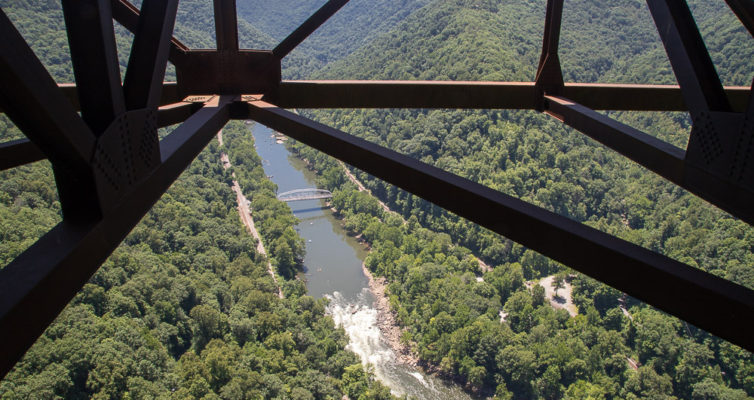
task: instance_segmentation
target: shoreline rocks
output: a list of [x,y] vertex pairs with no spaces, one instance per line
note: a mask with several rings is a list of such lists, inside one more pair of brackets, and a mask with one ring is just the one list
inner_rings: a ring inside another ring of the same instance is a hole
[[367,277],[370,291],[375,298],[375,307],[377,310],[377,324],[382,334],[383,339],[388,343],[389,347],[394,351],[399,362],[415,367],[419,367],[419,359],[411,350],[409,346],[403,344],[400,340],[402,333],[402,328],[398,325],[395,314],[390,307],[387,291],[387,283],[384,277],[379,277],[375,278],[363,262],[362,267],[364,273]]

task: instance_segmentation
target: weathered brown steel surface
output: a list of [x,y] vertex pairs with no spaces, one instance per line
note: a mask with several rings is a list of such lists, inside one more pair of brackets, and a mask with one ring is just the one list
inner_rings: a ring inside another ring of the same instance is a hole
[[[138,8],[137,8],[127,0],[111,0],[113,18],[131,32],[135,34],[137,32],[140,14]],[[184,53],[190,49],[177,39],[172,36],[170,45],[169,58],[170,62],[176,65],[183,65],[182,61]]]
[[213,0],[217,49],[218,51],[237,52],[239,49],[237,25],[236,0]]
[[46,157],[37,146],[27,139],[20,139],[0,144],[0,171],[16,167],[25,164],[45,159]]
[[563,0],[548,0],[546,7],[546,15],[542,51],[535,80],[538,90],[537,103],[536,108],[541,111],[543,102],[542,97],[542,93],[553,94],[559,94],[563,91],[564,82],[558,52],[563,6]]
[[145,0],[142,7],[142,11],[130,55],[127,69],[123,84],[123,89],[127,109],[132,110],[157,107],[160,102],[170,45],[179,0]]
[[65,220],[54,228],[12,262],[0,271],[0,326],[4,327],[0,332],[0,371],[4,376],[98,268],[101,264],[211,139],[229,118],[228,102],[218,104],[208,105],[189,118],[177,129],[162,141],[160,148],[162,155],[160,166],[130,191],[122,197],[114,210],[102,219],[81,223],[76,223]]
[[[265,100],[284,108],[450,108],[473,109],[535,109],[538,93],[535,82],[435,81],[376,81],[362,80],[287,80],[265,95]],[[679,85],[601,84],[566,83],[561,95],[589,108],[600,110],[665,111],[687,111]],[[751,90],[747,87],[725,87],[726,93],[737,112],[745,110]]]

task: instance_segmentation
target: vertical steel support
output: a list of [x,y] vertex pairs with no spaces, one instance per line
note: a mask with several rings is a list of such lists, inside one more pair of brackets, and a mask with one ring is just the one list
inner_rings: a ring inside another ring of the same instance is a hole
[[72,62],[77,85],[82,116],[96,136],[102,134],[115,118],[125,111],[125,104],[121,83],[110,1],[106,0],[63,0],[62,4],[69,41]]
[[226,51],[231,52],[238,52],[239,48],[237,23],[236,0],[214,0],[214,13],[216,33],[217,50],[221,52]]
[[[140,11],[127,0],[111,0],[112,11],[114,20],[115,20],[131,32],[135,34],[138,30]],[[170,41],[169,61],[179,68],[185,60],[186,53],[190,49],[174,37]]]
[[132,110],[145,108],[156,109],[159,105],[170,45],[178,4],[178,0],[145,0],[142,6],[138,27],[134,38],[124,82],[124,92],[127,109]]
[[544,109],[542,96],[545,94],[556,95],[562,93],[564,82],[558,52],[563,5],[563,0],[548,0],[547,5],[542,51],[536,76],[535,84],[539,92],[539,96],[537,108],[540,112]]

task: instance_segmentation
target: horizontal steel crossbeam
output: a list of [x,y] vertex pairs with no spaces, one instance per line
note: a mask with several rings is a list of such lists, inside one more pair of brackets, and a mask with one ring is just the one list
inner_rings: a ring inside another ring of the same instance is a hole
[[[308,81],[282,81],[278,87],[265,95],[264,100],[284,108],[402,108],[495,109],[536,109],[538,92],[534,82],[415,81],[339,80],[312,80]],[[607,110],[660,111],[687,111],[679,85],[597,84],[565,83],[562,95],[592,109]],[[736,111],[743,111],[747,106],[750,87],[726,87],[726,93]]]

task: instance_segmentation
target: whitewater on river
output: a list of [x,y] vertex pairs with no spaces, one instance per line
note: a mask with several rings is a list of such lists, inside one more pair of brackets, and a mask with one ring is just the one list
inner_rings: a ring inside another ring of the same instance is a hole
[[[369,288],[369,281],[362,268],[363,261],[367,253],[363,246],[347,234],[323,200],[309,200],[288,203],[300,222],[296,228],[306,242],[306,254],[303,264],[308,294],[316,298],[326,297],[330,300],[328,312],[337,324],[343,327],[350,338],[348,348],[359,356],[364,364],[368,364],[378,379],[396,395],[420,399],[468,399],[473,398],[457,385],[424,373],[416,366],[402,362],[384,338],[378,326],[378,311],[375,305],[375,299]],[[261,124],[252,124],[250,128],[255,139],[257,151],[262,160],[265,172],[278,187],[279,193],[295,189],[315,187],[314,173],[307,169],[305,163],[294,156],[276,139],[273,131]]]

